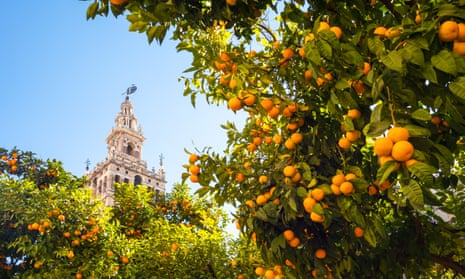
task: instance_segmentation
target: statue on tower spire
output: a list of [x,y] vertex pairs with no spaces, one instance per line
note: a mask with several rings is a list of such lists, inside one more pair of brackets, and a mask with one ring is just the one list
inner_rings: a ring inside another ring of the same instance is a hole
[[125,91],[122,95],[126,94],[124,95],[126,95],[126,100],[130,99],[129,98],[129,95],[134,94],[137,89],[137,88],[133,83],[131,86],[127,88],[126,93]]

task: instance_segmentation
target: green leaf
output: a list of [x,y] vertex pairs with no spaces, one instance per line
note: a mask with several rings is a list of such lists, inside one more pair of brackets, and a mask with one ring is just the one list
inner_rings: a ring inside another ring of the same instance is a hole
[[434,181],[433,173],[437,173],[437,169],[423,162],[417,162],[409,167],[408,170],[414,175],[418,178],[418,180],[427,185],[432,185]]
[[282,235],[282,234],[279,236],[274,238],[271,243],[271,250],[276,252],[277,251],[286,247],[286,241]]
[[432,64],[433,63],[428,62],[426,64],[425,62],[425,67],[422,68],[422,74],[423,78],[435,84],[439,84],[438,83],[436,72]]
[[390,121],[381,121],[377,122],[372,122],[367,125],[364,129],[364,133],[368,136],[373,137],[379,136],[382,134],[390,127],[391,123]]
[[429,111],[425,109],[418,109],[412,113],[411,116],[414,119],[422,121],[427,121],[431,120],[431,115]]
[[387,55],[383,57],[382,58],[383,64],[390,69],[396,71],[400,73],[405,73],[405,68],[403,64],[403,60],[401,54],[397,51],[392,51]]
[[[333,54],[331,45],[326,41],[324,40],[318,40],[316,41],[318,49],[318,50],[321,56],[322,56],[327,59],[331,59]],[[321,63],[320,61],[318,64]]]
[[368,47],[370,51],[378,57],[380,57],[384,55],[386,50],[385,51],[385,46],[383,42],[377,37],[369,37],[367,43],[368,41]]
[[424,207],[424,201],[423,194],[422,190],[420,186],[414,179],[410,179],[408,185],[402,186],[402,190],[412,207],[418,210],[422,210]]
[[303,187],[298,187],[296,193],[297,191],[297,195],[302,198],[305,198],[307,195],[307,190]]
[[[408,130],[411,137],[417,137],[430,136],[431,134],[431,133],[430,129],[429,129],[419,126],[411,124],[410,124],[403,126]],[[430,119],[426,119],[424,120],[428,120]]]
[[398,164],[396,161],[392,160],[390,161],[388,161],[382,166],[378,169],[376,178],[378,183],[378,184],[382,184],[385,180],[387,180],[390,175],[396,168],[396,164]]
[[465,100],[465,78],[462,77],[457,80],[458,81],[452,82],[449,85],[449,87],[450,91],[456,96],[464,100]]
[[431,57],[431,61],[433,66],[439,70],[453,75],[457,75],[457,70],[456,66],[455,59],[452,54],[453,53],[448,50],[444,49],[437,54]]
[[372,227],[366,227],[364,231],[364,238],[372,247],[376,247],[377,243],[375,234],[371,228]]
[[419,66],[423,66],[425,61],[424,62],[424,57],[423,53],[421,49],[415,46],[410,44],[406,44],[405,48],[400,49],[400,53],[405,61]]
[[88,6],[86,14],[86,19],[94,19],[97,14],[97,11],[99,7],[99,2],[97,1]]

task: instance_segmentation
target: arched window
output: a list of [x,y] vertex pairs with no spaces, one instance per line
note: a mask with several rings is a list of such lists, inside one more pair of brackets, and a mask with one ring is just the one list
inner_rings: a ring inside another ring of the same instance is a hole
[[137,175],[136,175],[134,179],[134,185],[136,186],[141,184],[142,183],[142,179],[141,176]]
[[126,153],[130,155],[133,155],[134,151],[134,145],[132,143],[128,143],[126,150]]
[[129,183],[129,179],[127,178],[125,178],[124,181],[124,183]]
[[117,184],[118,183],[122,180],[121,179],[119,175],[115,175],[114,180]]

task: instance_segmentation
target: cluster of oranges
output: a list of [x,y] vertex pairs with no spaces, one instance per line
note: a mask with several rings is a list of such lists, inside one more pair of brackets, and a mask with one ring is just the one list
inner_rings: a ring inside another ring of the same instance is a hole
[[263,278],[270,279],[280,279],[284,278],[282,266],[278,265],[277,265],[272,268],[267,269],[261,266],[256,267],[255,270],[255,274]]
[[452,20],[448,20],[441,23],[438,30],[438,36],[441,41],[446,42],[452,42],[453,44],[452,51],[457,54],[461,56],[465,56],[465,23],[457,22]]
[[333,194],[336,195],[340,195],[342,194],[348,196],[354,193],[355,192],[355,188],[351,180],[355,179],[358,177],[353,173],[349,173],[345,175],[343,173],[339,173],[334,175],[331,179],[331,183],[330,187]]
[[374,152],[378,157],[380,166],[382,166],[387,162],[392,161],[396,161],[394,170],[397,170],[400,166],[401,162],[407,168],[416,163],[418,161],[412,158],[415,150],[413,144],[408,141],[410,135],[409,131],[405,128],[396,126],[388,130],[386,137],[381,137],[376,139],[374,143]]
[[[345,135],[339,139],[338,144],[339,147],[345,150],[350,149],[352,145],[353,142],[357,141],[360,137],[361,134],[359,130],[353,129],[351,130],[345,131]],[[347,117],[353,120],[359,119],[361,116],[361,112],[357,109],[349,109],[346,115],[346,117]]]
[[198,161],[199,157],[197,154],[190,154],[189,159],[189,164],[190,162],[189,169],[190,177],[189,177],[191,182],[195,183],[199,182],[200,167],[198,165],[194,164]]
[[[6,155],[2,155],[1,160],[5,162],[9,168],[8,170],[11,174],[15,174],[17,172],[18,168],[17,161],[18,163],[18,157],[19,157],[18,153],[14,152],[9,157]],[[1,169],[0,172],[1,174]]]

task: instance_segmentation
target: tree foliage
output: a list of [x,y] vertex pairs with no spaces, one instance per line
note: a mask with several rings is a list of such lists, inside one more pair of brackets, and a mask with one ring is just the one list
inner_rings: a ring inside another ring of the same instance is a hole
[[[178,50],[192,53],[192,65],[185,80],[185,94],[194,102],[199,93],[211,104],[225,104],[236,113],[249,113],[244,128],[238,129],[233,122],[223,126],[228,135],[228,148],[222,153],[193,151],[200,159],[189,164],[196,164],[201,172],[187,171],[182,178],[200,182],[199,194],[212,193],[218,202],[229,202],[237,205],[237,217],[243,233],[256,239],[269,265],[291,263],[292,277],[381,278],[416,277],[424,275],[442,277],[449,272],[465,275],[463,205],[463,138],[465,131],[465,62],[463,45],[464,1],[240,1],[136,1],[115,5],[103,0],[90,4],[88,18],[107,13],[109,4],[115,16],[126,15],[131,24],[130,31],[146,32],[149,41],[165,37],[156,31],[163,22],[174,27],[172,39],[178,40]],[[285,239],[284,231],[293,231],[293,238]],[[161,7],[169,7],[163,18],[159,12]],[[201,8],[191,14],[191,4]]]
[[[235,239],[224,230],[228,220],[225,212],[206,198],[190,195],[190,189],[184,184],[176,184],[170,194],[157,196],[144,186],[135,186],[131,184],[117,184],[114,189],[115,205],[110,207],[104,205],[100,199],[96,199],[86,184],[85,177],[76,177],[64,170],[60,162],[55,160],[42,161],[29,152],[0,149],[0,156],[0,244],[0,278],[7,278],[225,278],[233,278],[243,274],[253,274],[253,266],[264,262],[258,257],[252,262],[247,257],[257,250],[245,239]],[[246,249],[253,252],[246,255],[241,254]]]

